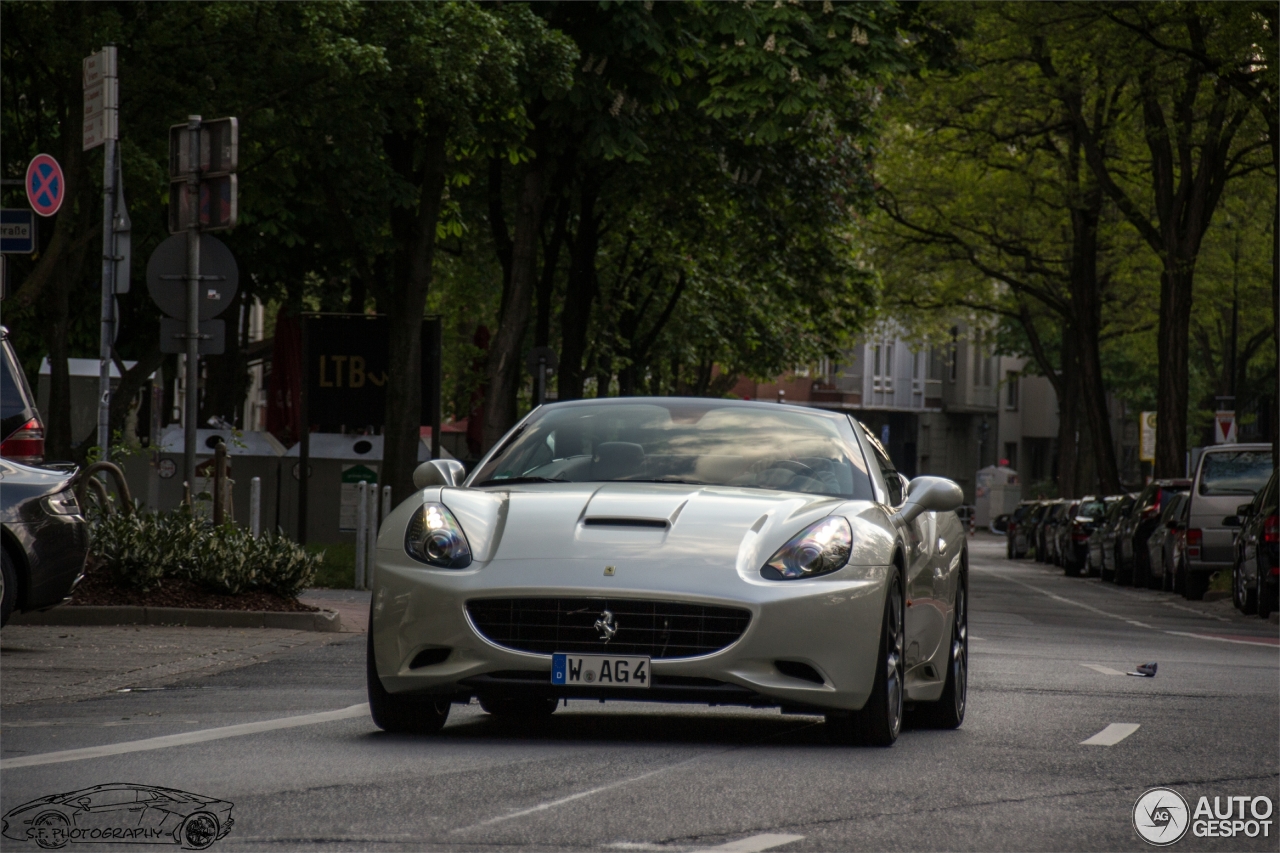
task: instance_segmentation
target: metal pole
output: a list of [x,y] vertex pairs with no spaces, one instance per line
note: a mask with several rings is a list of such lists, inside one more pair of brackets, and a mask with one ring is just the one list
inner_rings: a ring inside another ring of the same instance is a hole
[[431,459],[439,459],[441,446],[442,412],[442,345],[443,329],[442,318],[437,316],[430,320],[432,330],[432,363],[430,367],[433,375],[433,387],[430,411],[432,420]]
[[214,462],[213,497],[212,519],[215,526],[220,526],[225,520],[224,486],[226,474],[225,470],[226,462],[226,444],[220,440],[215,445]]
[[545,402],[546,368],[546,358],[540,357],[538,361],[537,392],[536,405],[543,405]]
[[367,498],[368,484],[362,480],[357,485],[355,560],[355,567],[354,588],[358,590],[364,588],[367,528],[367,517],[368,505]]
[[[105,141],[104,155],[103,226],[100,324],[100,360],[97,423],[97,442],[103,460],[109,459],[110,443],[110,374],[112,345],[114,340],[115,246],[114,221],[115,217],[117,140],[108,137]],[[108,78],[109,84],[115,78]]]
[[310,440],[309,403],[309,349],[308,323],[305,316],[300,316],[300,346],[301,350],[300,405],[299,421],[300,429],[299,455],[297,540],[299,544],[305,545],[307,540]]
[[381,517],[384,521],[389,515],[392,507],[392,491],[390,485],[382,487],[382,504]]
[[261,478],[255,475],[250,482],[250,503],[249,508],[251,536],[258,538],[261,534]]
[[186,391],[184,425],[184,478],[194,483],[198,409],[199,279],[200,258],[199,205],[199,144],[201,116],[188,116],[189,146],[189,158],[186,188],[190,215],[187,237]]

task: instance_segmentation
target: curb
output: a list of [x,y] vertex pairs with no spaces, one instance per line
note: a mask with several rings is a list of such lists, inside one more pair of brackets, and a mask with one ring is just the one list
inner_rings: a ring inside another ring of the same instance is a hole
[[128,606],[64,606],[41,612],[13,614],[9,624],[20,625],[64,626],[163,625],[193,627],[268,628],[325,632],[342,632],[341,619],[337,611],[299,612],[247,611],[162,607]]

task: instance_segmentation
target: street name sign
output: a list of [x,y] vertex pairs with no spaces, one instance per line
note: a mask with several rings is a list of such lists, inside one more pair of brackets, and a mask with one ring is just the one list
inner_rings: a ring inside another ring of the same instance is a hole
[[65,181],[61,167],[53,157],[42,153],[33,158],[28,167],[25,182],[27,196],[33,210],[41,216],[48,217],[55,215],[60,208],[65,197]]
[[37,238],[36,222],[32,210],[18,209],[0,209],[0,253],[29,254],[34,252]]
[[103,144],[109,139],[118,139],[119,92],[117,68],[117,55],[115,46],[108,46],[84,60],[82,68],[84,117],[82,133],[82,149],[86,151]]

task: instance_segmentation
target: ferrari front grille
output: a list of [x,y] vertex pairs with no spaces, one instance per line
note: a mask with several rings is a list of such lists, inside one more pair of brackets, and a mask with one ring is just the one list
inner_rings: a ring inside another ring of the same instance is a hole
[[647,600],[562,597],[558,598],[511,598],[471,600],[466,605],[472,624],[485,638],[502,647],[535,654],[572,653],[643,655],[656,659],[688,658],[714,653],[734,643],[746,629],[751,617],[747,609]]

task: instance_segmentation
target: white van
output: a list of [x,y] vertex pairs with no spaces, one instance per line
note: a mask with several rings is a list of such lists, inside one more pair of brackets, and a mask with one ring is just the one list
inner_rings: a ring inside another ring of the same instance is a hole
[[1190,599],[1202,599],[1212,572],[1232,570],[1234,538],[1240,523],[1235,513],[1239,505],[1252,499],[1266,483],[1274,467],[1271,445],[1259,443],[1212,446],[1204,448],[1195,464],[1186,537],[1186,582],[1183,593]]

